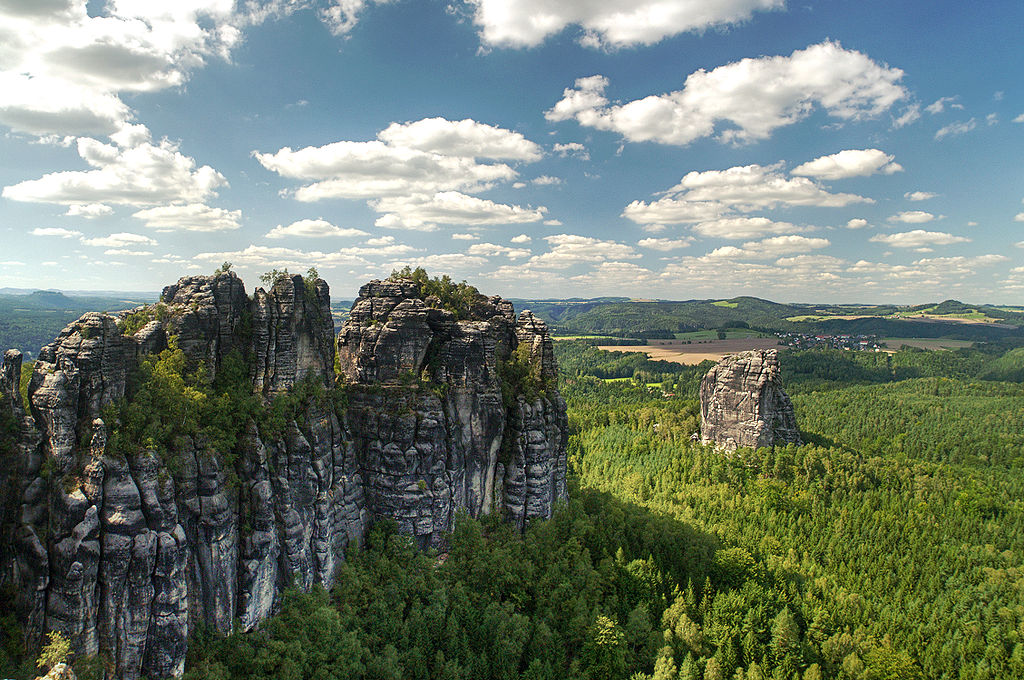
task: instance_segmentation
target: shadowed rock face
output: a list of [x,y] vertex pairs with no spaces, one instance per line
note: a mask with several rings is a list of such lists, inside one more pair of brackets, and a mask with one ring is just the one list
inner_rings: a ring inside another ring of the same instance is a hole
[[[121,333],[115,315],[86,314],[41,351],[29,384],[30,412],[26,413],[17,392],[21,354],[6,352],[0,374],[0,416],[14,434],[0,440],[0,584],[12,584],[19,593],[20,617],[32,642],[54,628],[69,636],[78,654],[100,654],[118,678],[164,678],[182,675],[189,630],[199,621],[226,632],[237,622],[246,630],[274,612],[286,584],[330,587],[346,546],[358,542],[373,519],[392,518],[423,546],[440,545],[460,509],[475,515],[499,511],[521,528],[532,518],[550,516],[555,502],[565,497],[567,412],[555,385],[556,369],[546,328],[527,311],[516,317],[512,305],[498,298],[480,298],[465,321],[419,297],[413,281],[375,281],[364,286],[339,336],[335,339],[326,283],[287,277],[248,298],[241,280],[231,272],[209,277],[187,277],[163,290],[163,313],[129,337]],[[306,380],[333,385],[335,356],[347,381],[345,405],[330,406],[310,399],[293,419],[269,432],[250,420],[233,452],[212,451],[202,440],[178,436],[168,457],[144,449],[126,459],[107,450],[106,406],[133,397],[130,377],[143,357],[171,346],[181,348],[190,370],[202,366],[212,381],[230,351],[245,357],[253,392],[267,401]],[[518,347],[537,368],[538,396],[529,398],[502,384],[502,368]]]
[[701,440],[731,450],[741,447],[757,448],[789,443],[802,444],[792,404],[782,387],[777,350],[754,350],[725,358],[710,370],[703,379],[700,388],[701,416]]

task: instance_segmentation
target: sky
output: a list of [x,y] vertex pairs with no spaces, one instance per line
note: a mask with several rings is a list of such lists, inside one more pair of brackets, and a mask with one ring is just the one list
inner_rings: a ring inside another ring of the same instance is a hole
[[1017,0],[965,3],[960,0],[447,0],[0,0],[0,287],[156,291],[182,276],[207,273],[230,261],[252,290],[269,269],[318,270],[337,298],[353,298],[361,284],[407,265],[469,281],[487,294],[540,298],[624,296],[683,300],[751,295],[783,302],[916,303],[949,299],[1021,305],[1024,287],[1024,4]]

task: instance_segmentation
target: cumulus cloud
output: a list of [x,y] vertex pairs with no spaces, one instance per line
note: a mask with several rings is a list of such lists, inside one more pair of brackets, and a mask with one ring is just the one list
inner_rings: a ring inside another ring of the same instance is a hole
[[530,250],[521,248],[516,248],[488,243],[476,243],[471,245],[467,251],[469,255],[489,257],[500,256],[505,256],[511,259],[517,259],[529,256],[532,254]]
[[557,185],[562,183],[562,179],[553,176],[545,175],[541,175],[531,180],[531,184],[542,186]]
[[112,214],[114,208],[103,204],[94,203],[82,205],[78,204],[69,206],[65,216],[81,217],[87,219],[94,219]]
[[852,218],[846,223],[845,227],[849,229],[859,229],[864,228],[868,226],[867,220],[860,218]]
[[87,2],[8,2],[0,5],[0,115],[0,123],[18,132],[41,136],[109,136],[131,123],[135,113],[120,99],[124,93],[151,92],[184,84],[192,71],[213,58],[227,59],[241,40],[241,29],[274,13],[267,5],[293,5],[297,3],[251,1],[243,4],[222,0],[215,2],[142,2],[119,0],[102,3],[98,12]]
[[940,128],[935,134],[934,139],[939,140],[951,136],[957,136],[965,134],[975,129],[977,125],[976,119],[972,118],[967,121],[956,122]]
[[812,238],[796,235],[786,235],[773,237],[757,241],[746,242],[741,247],[731,246],[723,246],[709,253],[705,257],[712,259],[770,259],[824,248],[830,246],[830,240],[822,238]]
[[665,252],[688,247],[694,242],[694,238],[684,237],[679,239],[659,238],[648,238],[642,239],[637,243],[641,247]]
[[392,263],[392,268],[400,268],[407,265],[411,267],[422,267],[428,270],[438,270],[452,272],[466,272],[472,269],[486,265],[488,262],[486,258],[462,253],[443,253],[424,256],[419,258],[398,260]]
[[872,242],[876,242],[899,248],[911,248],[926,251],[934,246],[947,245],[968,242],[972,239],[943,232],[935,232],[916,229],[911,231],[888,234],[877,234],[868,239]]
[[910,201],[916,202],[928,200],[934,198],[938,195],[932,192],[918,191],[906,192],[903,197]]
[[210,232],[237,230],[240,226],[241,211],[216,208],[199,203],[189,203],[191,204],[163,206],[141,210],[133,213],[133,217],[142,220],[146,226],[161,232],[177,231]]
[[609,84],[608,78],[598,75],[579,79],[545,115],[551,121],[577,120],[581,125],[617,132],[630,141],[653,141],[666,144],[685,145],[718,132],[722,142],[745,143],[768,138],[775,129],[802,120],[819,107],[838,120],[847,121],[877,116],[908,95],[899,82],[904,74],[901,70],[878,64],[862,53],[844,49],[836,42],[827,41],[786,56],[748,58],[707,71],[699,70],[689,75],[682,90],[660,95],[652,95],[623,104],[610,104],[604,93]]
[[510,239],[511,242],[518,244],[531,243],[532,239],[529,235],[525,234],[520,234]]
[[340,228],[323,219],[304,219],[293,222],[288,225],[278,225],[265,235],[268,239],[279,239],[292,237],[307,238],[367,236],[367,232],[353,228]]
[[952,96],[950,97],[942,97],[925,107],[926,112],[933,115],[941,113],[945,110],[946,106],[961,110],[965,107],[959,102],[959,96]]
[[567,143],[557,143],[553,145],[552,150],[555,154],[561,157],[566,157],[570,156],[575,157],[581,160],[590,160],[589,154],[586,148],[582,143],[573,142]]
[[527,266],[540,269],[565,269],[581,263],[593,263],[611,260],[632,259],[640,257],[631,246],[613,241],[603,240],[591,237],[568,234],[560,234],[544,237],[551,248],[548,252],[533,257],[528,261]]
[[387,196],[370,202],[370,206],[383,215],[375,221],[377,227],[411,229],[427,231],[435,230],[438,224],[463,225],[492,225],[529,223],[541,221],[546,208],[528,208],[516,205],[508,205],[468,195],[455,191],[447,191],[429,195],[419,194],[399,197]]
[[[771,166],[750,165],[733,167],[725,170],[691,171],[676,185],[666,191],[662,197],[652,202],[634,201],[628,204],[621,215],[637,223],[646,225],[709,222],[725,217],[735,217],[729,213],[743,212],[787,206],[841,207],[855,203],[873,203],[871,199],[848,193],[832,193],[808,177],[786,177],[778,164]],[[747,226],[755,224],[748,221]]]
[[357,25],[360,14],[375,1],[378,4],[385,4],[390,0],[334,0],[319,9],[318,15],[321,20],[335,36],[346,37]]
[[144,245],[149,247],[158,243],[153,239],[146,236],[132,233],[120,232],[104,237],[82,238],[81,242],[85,245],[89,246],[115,248],[121,248]]
[[1011,122],[1018,123],[1024,123],[1024,113],[1022,113],[1014,118]]
[[603,3],[584,0],[564,0],[554,3],[537,0],[468,0],[475,8],[473,19],[483,43],[488,46],[521,48],[537,46],[548,37],[560,32],[572,24],[582,28],[581,44],[591,47],[619,48],[636,45],[649,45],[676,34],[732,24],[746,20],[756,11],[765,11],[784,8],[784,0],[712,0],[696,3],[685,0],[607,0]]
[[306,202],[332,198],[367,199],[370,207],[383,215],[375,222],[379,227],[433,230],[440,224],[508,224],[540,221],[546,208],[531,208],[497,203],[469,195],[491,188],[495,183],[514,180],[519,174],[509,164],[496,161],[534,162],[543,156],[540,147],[516,132],[469,120],[451,121],[441,118],[431,118],[408,123],[394,123],[379,133],[377,141],[344,141],[296,150],[286,147],[274,153],[253,152],[256,159],[266,168],[284,177],[312,181],[293,192],[297,200]]
[[791,233],[800,229],[789,222],[778,222],[762,217],[732,217],[699,223],[692,228],[694,232],[708,238],[735,239],[748,239],[773,234]]
[[464,240],[469,241],[474,240],[478,240],[479,236],[469,233],[453,233],[451,236],[452,239],[457,240]]
[[1024,212],[1023,212],[1016,214],[1014,217],[1014,221],[1019,222],[1024,222]]
[[520,133],[478,122],[471,119],[452,121],[439,117],[434,117],[406,123],[393,123],[378,134],[378,138],[391,147],[413,149],[445,156],[516,160],[530,162],[539,160],[542,156],[541,148],[533,142],[528,140]]
[[180,153],[177,145],[165,139],[154,145],[148,141],[129,147],[107,144],[91,138],[78,138],[77,153],[94,169],[85,171],[64,171],[49,173],[38,179],[25,181],[3,188],[2,196],[11,200],[76,205],[96,203],[145,206],[176,202],[185,203],[200,203],[216,193],[217,189],[228,184],[219,172],[208,166],[196,167],[195,160]]
[[860,176],[867,176],[879,173],[884,174],[892,174],[903,170],[902,166],[894,162],[894,156],[877,149],[866,149],[862,150],[844,150],[834,154],[820,157],[798,166],[792,170],[790,174],[811,177],[824,180],[834,180]]
[[935,219],[935,215],[929,212],[914,210],[916,211],[903,211],[889,217],[888,220],[891,222],[898,222],[910,224],[920,224],[929,222]]
[[62,228],[35,228],[30,233],[36,236],[52,236],[64,238],[71,238],[81,236],[82,232],[75,230],[70,230]]

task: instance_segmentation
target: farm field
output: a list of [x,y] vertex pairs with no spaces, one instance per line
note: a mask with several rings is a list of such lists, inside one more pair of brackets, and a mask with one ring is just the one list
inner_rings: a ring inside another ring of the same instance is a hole
[[656,340],[654,344],[638,346],[600,346],[599,349],[610,351],[641,352],[653,360],[662,360],[687,365],[695,365],[706,360],[718,361],[728,355],[744,351],[756,349],[784,348],[776,338],[763,338],[749,337],[718,340],[699,341],[686,344],[680,341]]
[[937,338],[938,339],[922,338],[899,338],[890,337],[879,340],[888,346],[888,351],[893,352],[898,351],[901,346],[905,345],[922,349],[932,350],[945,349],[957,349],[971,346],[975,343],[971,341]]

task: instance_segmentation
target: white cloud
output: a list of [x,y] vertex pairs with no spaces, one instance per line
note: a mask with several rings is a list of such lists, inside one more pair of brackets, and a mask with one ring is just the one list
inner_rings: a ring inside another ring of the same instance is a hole
[[790,233],[801,230],[789,222],[776,222],[763,217],[732,217],[699,223],[692,228],[694,232],[708,238],[733,239],[747,239],[756,238],[770,234],[777,234]]
[[938,195],[932,192],[918,191],[906,192],[903,197],[910,201],[916,202],[928,200],[934,198]]
[[364,236],[369,235],[364,231],[352,228],[340,228],[323,219],[302,219],[287,225],[278,225],[265,235],[268,239],[280,239],[292,237],[307,238]]
[[830,243],[829,239],[819,238],[812,238],[794,235],[772,237],[758,241],[745,242],[741,247],[729,246],[723,246],[704,256],[711,259],[768,259],[790,255],[828,247]]
[[36,236],[54,236],[64,238],[71,238],[81,236],[82,232],[75,230],[70,230],[62,228],[35,228],[30,233]]
[[1013,219],[1017,222],[1024,222],[1024,212],[1023,212],[1016,214]]
[[952,96],[950,97],[942,97],[925,107],[925,111],[933,115],[942,113],[948,104],[952,108],[961,110],[965,107],[958,102],[960,96]]
[[498,256],[505,256],[511,259],[517,259],[529,256],[532,254],[530,250],[521,248],[515,248],[489,243],[476,243],[471,245],[467,251],[469,255],[489,257]]
[[931,213],[923,211],[903,211],[887,218],[891,222],[898,222],[910,224],[920,224],[929,222],[935,219],[935,215]]
[[511,242],[518,244],[531,243],[532,239],[529,235],[525,234],[520,234],[510,239]]
[[556,219],[548,219],[543,221],[544,226],[561,226],[564,224],[560,220]]
[[531,257],[526,266],[542,269],[565,269],[578,264],[592,262],[601,262],[609,260],[632,259],[640,257],[631,246],[613,241],[607,241],[585,236],[566,234],[561,234],[544,237],[550,247],[549,252]]
[[[567,143],[557,143],[553,145],[552,150],[555,154],[561,157],[565,157],[572,156],[585,161],[590,159],[590,155],[583,143],[573,142]],[[1022,114],[1021,118],[1024,118],[1024,114]]]
[[103,251],[105,255],[130,256],[149,256],[153,255],[153,251],[143,251],[118,248],[114,248]]
[[811,177],[824,180],[834,180],[860,176],[869,176],[877,173],[892,174],[903,170],[902,166],[894,162],[894,156],[877,149],[865,149],[863,150],[844,150],[834,154],[820,157],[798,166],[792,170],[790,174]]
[[52,135],[112,135],[131,121],[133,113],[120,97],[121,93],[151,92],[184,84],[191,70],[202,66],[209,57],[228,58],[231,49],[240,42],[240,27],[252,20],[248,14],[235,12],[233,1],[160,3],[120,0],[105,2],[91,17],[89,4],[83,1],[34,3],[28,12],[24,3],[5,2],[0,8],[0,121],[15,131],[41,136]]
[[[901,70],[878,64],[862,53],[844,49],[836,42],[827,41],[795,52],[791,55],[745,59],[707,71],[699,70],[689,75],[682,90],[660,95],[653,95],[623,104],[610,104],[604,93],[610,81],[599,75],[579,79],[545,115],[551,121],[577,120],[581,125],[618,132],[630,141],[654,141],[666,144],[684,145],[701,138],[711,136],[719,125],[721,141],[743,143],[768,138],[775,129],[802,120],[819,106],[833,117],[845,121],[877,116],[908,95],[898,83],[904,74]],[[720,123],[730,124],[722,130]]]
[[512,180],[518,174],[507,164],[480,164],[470,157],[453,157],[407,148],[395,148],[378,141],[363,142],[341,141],[319,147],[308,147],[295,151],[286,147],[273,154],[253,153],[257,160],[266,168],[288,178],[317,181],[295,190],[295,199],[306,202],[335,198],[369,198],[448,190],[477,191],[488,188],[495,182]]
[[538,0],[468,0],[475,6],[474,21],[484,44],[497,47],[533,47],[570,25],[577,25],[584,30],[580,43],[590,47],[618,48],[636,45],[649,45],[676,34],[732,24],[746,20],[756,11],[764,11],[784,8],[784,0],[712,0],[696,3],[685,0],[607,0],[600,2],[585,0],[565,0],[555,3]]
[[541,186],[554,185],[562,184],[562,179],[553,176],[545,175],[541,175],[531,180],[532,184]]
[[787,178],[780,170],[781,164],[771,166],[749,165],[701,172],[691,171],[676,185],[665,192],[663,197],[653,202],[634,201],[625,208],[621,215],[637,223],[647,225],[707,222],[730,216],[730,212],[742,212],[786,206],[842,207],[854,203],[873,203],[871,199],[852,194],[829,192],[816,182],[806,177]]
[[284,177],[315,181],[297,189],[293,194],[297,200],[306,202],[332,198],[368,199],[369,206],[383,215],[375,222],[378,227],[434,230],[437,224],[508,224],[540,221],[546,207],[531,208],[502,204],[468,195],[488,189],[496,183],[514,180],[519,175],[508,163],[479,163],[480,158],[533,162],[541,157],[541,148],[518,133],[471,120],[451,121],[441,118],[432,118],[403,124],[394,123],[379,133],[377,140],[365,142],[344,141],[296,150],[286,147],[274,153],[252,152],[256,159],[266,168]]
[[1024,113],[1022,113],[1014,118],[1011,122],[1018,123],[1024,123]]
[[162,232],[177,231],[210,232],[237,230],[240,226],[241,211],[215,208],[199,203],[189,203],[191,204],[163,206],[141,210],[133,213],[133,217],[142,220],[146,227]]
[[25,181],[3,188],[2,197],[18,201],[55,203],[67,205],[105,203],[143,206],[174,202],[199,203],[216,193],[216,189],[228,184],[224,176],[207,165],[197,168],[194,159],[181,154],[176,145],[165,139],[156,145],[146,142],[127,148],[106,144],[90,138],[79,138],[77,142],[78,154],[94,169],[86,171],[65,171],[49,173],[38,179]]
[[474,240],[478,240],[480,236],[470,233],[453,233],[451,236],[452,239],[457,240],[464,240],[469,241]]
[[65,214],[67,216],[73,216],[82,217],[86,219],[93,219],[109,215],[113,213],[113,207],[102,204],[93,203],[83,205],[79,204],[71,205]]
[[515,160],[530,162],[538,161],[542,156],[541,147],[528,140],[520,133],[478,122],[471,119],[452,121],[438,117],[406,123],[392,123],[377,135],[379,139],[393,148],[407,148],[445,156]]
[[414,195],[398,197],[384,197],[370,202],[371,207],[383,215],[375,221],[377,227],[413,229],[428,231],[436,229],[436,224],[471,225],[495,225],[528,223],[541,221],[546,208],[525,208],[520,206],[503,204],[453,191],[447,191],[429,195]]
[[375,2],[379,4],[385,4],[391,0],[333,0],[318,10],[318,15],[321,20],[335,36],[346,37],[357,24],[360,15],[367,7]]
[[904,111],[897,117],[893,119],[893,123],[892,127],[895,129],[899,129],[917,121],[921,117],[919,104],[915,103],[906,107]]
[[488,263],[487,258],[459,253],[443,253],[430,255],[412,259],[399,260],[392,263],[393,268],[400,268],[406,265],[413,267],[422,267],[428,270],[447,272],[465,272],[475,268],[484,266]]
[[846,228],[851,229],[859,229],[864,228],[868,226],[867,220],[860,218],[852,218],[845,224]]
[[953,123],[939,129],[935,134],[934,139],[939,140],[949,136],[956,136],[965,134],[975,129],[977,124],[975,118],[971,118],[970,120]]
[[688,247],[694,242],[694,238],[684,237],[679,239],[657,238],[648,238],[642,239],[637,243],[641,247],[665,252]]
[[143,245],[150,246],[158,244],[155,240],[146,236],[132,233],[120,232],[105,237],[83,238],[80,241],[85,245],[90,246],[114,248],[122,248]]
[[872,242],[876,242],[899,248],[928,249],[934,246],[946,245],[969,242],[971,239],[944,232],[932,232],[918,229],[912,231],[889,234],[877,234],[868,239]]
[[390,245],[395,243],[395,237],[388,235],[368,239],[365,243],[365,245],[370,246],[383,246]]

